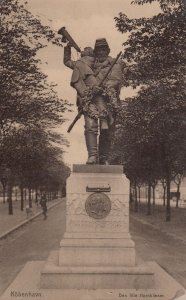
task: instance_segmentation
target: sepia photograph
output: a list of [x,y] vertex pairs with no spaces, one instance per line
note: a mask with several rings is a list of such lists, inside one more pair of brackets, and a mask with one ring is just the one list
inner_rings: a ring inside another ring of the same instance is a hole
[[0,191],[0,299],[5,300],[135,300],[186,300],[186,87],[186,43],[186,0],[0,0]]

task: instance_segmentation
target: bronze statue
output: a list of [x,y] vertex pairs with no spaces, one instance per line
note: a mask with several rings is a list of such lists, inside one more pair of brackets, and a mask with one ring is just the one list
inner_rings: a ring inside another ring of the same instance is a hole
[[[85,121],[85,138],[88,154],[87,164],[108,164],[109,152],[111,144],[111,134],[114,128],[115,118],[119,107],[120,101],[119,96],[121,87],[122,73],[122,62],[118,59],[121,53],[118,56],[115,60],[109,56],[110,48],[105,38],[96,39],[94,50],[90,47],[86,47],[81,53],[81,58],[75,62],[71,58],[71,47],[75,45],[70,41],[64,49],[64,64],[73,70],[71,81],[71,85],[77,90],[77,104],[79,112],[76,118],[70,128],[71,129],[79,117],[83,114]],[[98,136],[98,130],[99,132],[99,139]]]

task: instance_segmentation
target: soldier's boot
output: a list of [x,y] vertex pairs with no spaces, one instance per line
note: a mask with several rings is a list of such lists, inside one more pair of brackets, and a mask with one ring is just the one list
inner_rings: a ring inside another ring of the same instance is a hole
[[86,144],[88,153],[88,159],[86,163],[87,164],[96,164],[97,162],[97,133],[91,132],[86,132],[85,135]]
[[103,129],[100,131],[99,142],[99,164],[103,164],[108,165],[109,163],[108,159],[109,157],[110,148],[111,144],[111,137],[110,133],[108,129]]

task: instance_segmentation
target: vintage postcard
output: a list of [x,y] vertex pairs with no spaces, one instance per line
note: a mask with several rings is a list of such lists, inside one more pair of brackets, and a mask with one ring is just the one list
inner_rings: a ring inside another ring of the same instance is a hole
[[62,300],[106,300],[133,299],[186,300],[186,167],[185,80],[185,2],[181,0],[47,0],[0,0],[1,21],[0,36],[0,75],[1,81],[0,98],[0,295],[2,300],[29,299]]

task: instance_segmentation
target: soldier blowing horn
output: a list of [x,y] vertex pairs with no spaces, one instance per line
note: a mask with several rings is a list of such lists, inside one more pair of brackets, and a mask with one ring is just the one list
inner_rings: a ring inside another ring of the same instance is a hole
[[71,36],[68,32],[65,27],[63,27],[59,29],[58,34],[62,35],[62,42],[66,43],[68,41],[78,52],[82,52],[81,51],[80,47],[79,47]]

